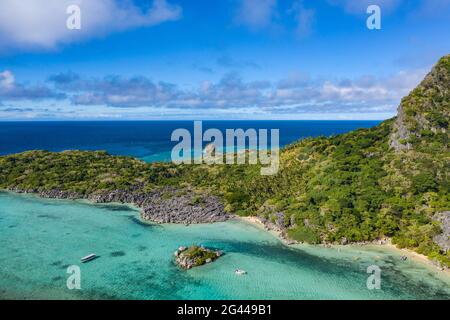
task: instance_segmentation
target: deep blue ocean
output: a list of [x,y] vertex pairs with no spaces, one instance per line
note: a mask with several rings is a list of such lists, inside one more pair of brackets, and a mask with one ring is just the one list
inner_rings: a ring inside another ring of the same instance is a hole
[[[193,132],[194,121],[98,121],[80,122],[0,122],[0,155],[17,153],[29,150],[39,150],[60,151],[72,149],[83,150],[105,150],[114,155],[127,155],[142,159],[149,162],[158,161],[169,161],[172,148],[177,142],[171,142],[171,133],[178,128],[184,128]],[[282,146],[307,137],[326,136],[343,133],[359,128],[368,128],[376,125],[381,121],[203,121],[203,131],[210,128],[217,128],[224,133],[226,129],[280,129],[280,145]]]

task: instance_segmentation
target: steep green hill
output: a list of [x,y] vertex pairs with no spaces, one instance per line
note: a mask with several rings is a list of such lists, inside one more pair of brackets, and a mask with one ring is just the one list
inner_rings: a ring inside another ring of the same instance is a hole
[[344,243],[392,237],[395,244],[416,250],[450,266],[450,253],[432,239],[443,231],[435,218],[437,214],[450,211],[450,160],[448,127],[450,107],[450,54],[442,58],[417,88],[401,101],[398,117],[383,122],[374,128],[357,130],[343,135],[305,139],[284,148],[280,156],[280,170],[276,176],[261,176],[258,165],[200,165],[146,164],[131,158],[110,156],[103,152],[87,152],[73,151],[58,153],[35,151],[0,158],[0,188],[38,191],[58,189],[85,195],[101,190],[142,190],[147,191],[167,185],[195,188],[199,192],[212,193],[222,197],[227,211],[241,215],[257,215],[283,228],[292,239],[313,243]]
[[448,262],[449,256],[433,241],[433,237],[441,232],[439,225],[432,219],[436,214],[450,209],[449,174],[450,162],[448,124],[450,117],[450,54],[442,58],[417,88],[401,101],[398,118],[385,121],[378,126],[328,138],[315,138],[303,140],[286,147],[281,154],[281,167],[278,175],[272,177],[260,176],[258,169],[226,166],[222,168],[204,167],[189,170],[187,181],[197,181],[197,185],[205,187],[212,185],[223,194],[230,211],[245,215],[259,215],[287,228],[289,236],[298,240],[310,242],[333,242],[342,243],[358,241],[368,241],[384,237],[393,237],[394,242],[403,247],[413,248],[422,253],[440,258]]

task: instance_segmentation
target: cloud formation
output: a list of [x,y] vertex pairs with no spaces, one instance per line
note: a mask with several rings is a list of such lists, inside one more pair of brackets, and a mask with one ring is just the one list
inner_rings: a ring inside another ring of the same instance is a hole
[[236,18],[236,22],[243,25],[247,26],[253,30],[258,30],[269,26],[276,15],[277,0],[240,0],[240,5],[237,12]]
[[235,19],[238,25],[242,25],[247,27],[252,31],[257,31],[271,28],[275,30],[286,30],[286,26],[283,26],[283,21],[287,21],[295,26],[294,31],[301,38],[308,36],[312,33],[312,28],[315,18],[315,10],[313,9],[306,8],[303,0],[297,0],[290,2],[284,4],[276,0],[240,0],[240,4]]
[[31,100],[54,99],[63,99],[66,97],[64,93],[57,92],[52,89],[48,87],[43,85],[27,86],[23,84],[16,83],[15,78],[11,71],[5,70],[7,71],[0,72],[0,100],[6,100],[10,101],[15,100]]
[[126,77],[117,75],[106,76],[102,78],[87,78],[72,72],[51,75],[44,84],[28,84],[18,83],[10,71],[0,72],[0,107],[2,101],[4,106],[0,111],[12,118],[23,115],[49,118],[61,116],[68,119],[83,118],[111,118],[131,116],[137,118],[152,115],[158,115],[162,117],[189,118],[200,116],[204,118],[231,117],[255,118],[260,117],[281,118],[306,117],[311,119],[315,117],[324,118],[328,113],[331,117],[376,118],[393,115],[401,98],[419,83],[426,72],[425,68],[395,73],[386,77],[378,77],[367,75],[354,78],[329,79],[315,78],[303,73],[293,73],[277,81],[260,80],[256,81],[246,81],[236,72],[227,73],[219,80],[215,82],[204,81],[195,88],[185,89],[174,84],[161,81],[157,82],[143,76]]
[[288,12],[294,15],[297,27],[296,28],[296,32],[298,36],[303,37],[309,36],[312,32],[312,27],[315,17],[315,10],[305,8],[303,4],[303,0],[295,1],[292,6]]
[[[148,10],[143,11],[130,0],[121,1],[115,0],[97,0],[93,1],[79,0],[1,0],[0,5],[0,47],[7,48],[52,49],[62,44],[85,39],[132,28],[156,25],[168,21],[179,20],[183,12],[180,6],[171,4],[165,0],[153,0],[152,4]],[[66,11],[69,5],[78,5],[81,10],[81,30],[69,30],[66,26],[66,21],[69,16]]]
[[[238,110],[252,109],[274,114],[286,112],[335,113],[344,112],[367,113],[385,111],[394,112],[400,99],[419,83],[426,71],[422,69],[405,71],[381,78],[368,75],[352,79],[321,80],[312,78],[306,74],[294,73],[278,81],[244,81],[238,73],[228,73],[216,82],[203,82],[195,89],[184,90],[174,84],[163,82],[155,82],[143,76],[130,77],[114,76],[86,79],[74,73],[64,73],[51,76],[49,80],[54,90],[67,97],[73,105],[84,106],[104,106],[118,108],[127,108],[150,107],[164,109],[203,110]],[[9,79],[2,82],[9,83]]]

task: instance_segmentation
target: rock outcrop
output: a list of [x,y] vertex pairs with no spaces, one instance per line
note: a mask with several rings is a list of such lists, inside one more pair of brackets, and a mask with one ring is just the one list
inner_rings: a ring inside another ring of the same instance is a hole
[[442,228],[442,233],[438,235],[436,235],[433,239],[435,243],[439,245],[444,252],[448,252],[450,249],[450,211],[445,211],[443,212],[437,213],[434,217],[435,220],[440,222],[441,230]]
[[168,223],[191,224],[219,222],[225,221],[229,219],[229,215],[224,211],[224,207],[222,203],[217,197],[206,194],[196,194],[193,190],[187,189],[179,189],[167,187],[150,192],[142,192],[138,187],[130,191],[119,190],[104,192],[97,192],[87,195],[54,189],[55,190],[40,191],[35,189],[25,190],[14,188],[10,188],[11,191],[22,193],[35,193],[44,198],[65,199],[86,199],[95,203],[126,203],[134,205],[141,209],[141,216],[143,220],[151,221],[157,223]]
[[393,124],[393,132],[390,139],[390,147],[394,149],[397,152],[411,149],[411,144],[407,141],[411,133],[404,124],[405,115],[401,104],[398,109],[398,113],[395,121]]
[[448,122],[450,118],[450,54],[441,58],[439,61],[416,88],[407,96],[403,98],[398,108],[398,112],[397,117],[393,125],[390,141],[390,146],[397,152],[404,150],[409,150],[413,147],[411,140],[419,140],[429,131],[435,134],[439,132],[446,134],[448,129]]
[[194,245],[188,248],[182,246],[174,253],[175,257],[175,261],[177,265],[184,269],[190,269],[194,267],[200,266],[214,261],[218,258],[223,255],[222,251],[209,249],[202,246],[196,246]]

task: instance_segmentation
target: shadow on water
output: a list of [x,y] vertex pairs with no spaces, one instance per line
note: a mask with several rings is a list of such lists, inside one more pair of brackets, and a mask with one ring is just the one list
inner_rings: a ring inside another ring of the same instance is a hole
[[161,226],[154,223],[148,222],[143,221],[143,220],[138,217],[134,215],[129,215],[131,216],[128,216],[130,220],[137,224],[146,228],[161,228]]
[[[58,267],[62,269],[66,269],[70,267],[73,264],[63,264],[63,261],[59,260],[57,261],[55,261],[49,264],[51,266]],[[80,261],[80,263],[85,264],[93,261],[100,258],[101,257],[100,255],[96,255],[96,256],[87,261],[83,262]]]
[[87,204],[89,205],[93,205],[98,208],[102,209],[106,209],[112,211],[135,211],[137,210],[133,208],[128,205],[115,203],[109,203],[103,204],[95,203],[93,204]]
[[123,251],[114,251],[109,254],[112,257],[121,257],[126,255],[127,254]]
[[47,219],[58,220],[62,218],[53,215],[47,214],[41,214],[36,217],[41,218],[45,218]]
[[50,262],[50,266],[61,266],[63,262],[64,261],[59,260],[51,263]]

